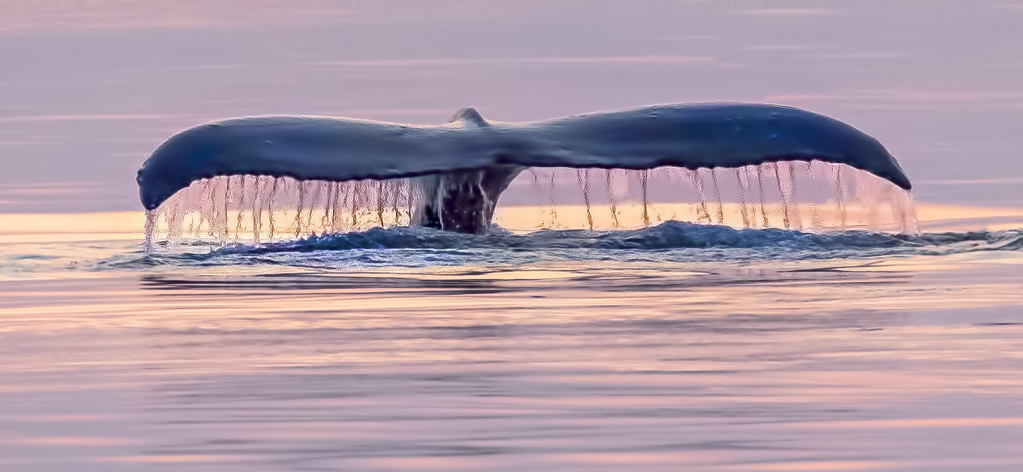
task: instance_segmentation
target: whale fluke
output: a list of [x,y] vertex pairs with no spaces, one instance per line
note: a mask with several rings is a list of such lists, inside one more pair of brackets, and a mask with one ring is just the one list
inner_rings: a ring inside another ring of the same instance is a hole
[[490,125],[475,108],[462,108],[455,113],[449,122],[450,123],[456,123],[479,128],[491,126]]
[[486,233],[500,195],[520,171],[533,167],[558,167],[644,170],[667,166],[691,169],[735,168],[784,161],[816,161],[847,166],[869,172],[909,191],[911,183],[893,156],[875,139],[841,121],[796,108],[759,104],[688,104],[655,106],[623,111],[590,114],[537,122],[515,123],[487,122],[473,107],[459,110],[447,125],[421,126],[342,118],[307,116],[270,116],[238,118],[199,125],[169,138],[145,162],[137,175],[141,201],[146,210],[155,210],[172,195],[196,181],[221,176],[267,176],[333,182],[414,178],[422,198],[411,223],[470,233]]

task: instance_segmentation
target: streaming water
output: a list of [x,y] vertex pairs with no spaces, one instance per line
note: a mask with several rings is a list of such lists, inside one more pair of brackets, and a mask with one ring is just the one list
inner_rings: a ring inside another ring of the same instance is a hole
[[[594,182],[589,176],[593,169],[531,168],[516,179],[502,197],[493,221],[509,230],[642,228],[668,221],[690,221],[744,228],[771,228],[774,220],[783,229],[837,230],[856,229],[919,233],[911,194],[864,171],[829,163],[780,162],[740,168],[690,169],[665,167],[649,170],[603,170],[605,179]],[[418,179],[372,180],[345,182],[297,181],[288,177],[254,176],[226,176],[198,181],[177,193],[147,217],[146,232],[149,247],[155,242],[209,237],[223,243],[234,241],[273,241],[364,230],[374,227],[408,226],[420,220],[423,205],[440,194],[427,195]],[[756,206],[749,201],[753,194],[760,196]],[[750,176],[756,173],[756,191]]]

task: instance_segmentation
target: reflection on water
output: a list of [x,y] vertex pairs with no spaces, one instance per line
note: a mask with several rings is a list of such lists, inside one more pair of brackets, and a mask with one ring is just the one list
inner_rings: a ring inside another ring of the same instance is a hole
[[389,263],[329,267],[307,262],[359,250],[267,253],[243,263],[208,258],[141,266],[138,241],[64,245],[88,262],[62,276],[0,281],[0,439],[0,466],[19,470],[151,468],[243,468],[247,470],[384,469],[407,467],[431,469],[620,468],[681,466],[731,470],[918,469],[1011,469],[1022,465],[1023,412],[1023,270],[1019,250],[821,259],[758,257],[670,259],[670,251],[635,250],[635,262],[549,257],[543,248],[519,248],[537,262],[488,265],[488,249],[477,248],[457,262],[400,267],[407,257],[455,257],[436,250],[378,251]]

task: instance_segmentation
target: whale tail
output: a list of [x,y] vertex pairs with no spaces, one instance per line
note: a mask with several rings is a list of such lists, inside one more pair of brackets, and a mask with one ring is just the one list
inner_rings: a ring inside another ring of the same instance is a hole
[[[637,224],[647,225],[665,217],[728,225],[726,206],[734,204],[741,218],[735,226],[801,228],[826,227],[811,217],[809,224],[797,216],[803,203],[847,207],[854,201],[867,202],[864,192],[908,197],[910,182],[894,158],[876,140],[837,120],[789,107],[741,104],[707,104],[662,106],[529,123],[490,123],[473,108],[460,109],[445,126],[418,126],[324,117],[250,117],[205,124],[177,134],[158,148],[138,172],[140,196],[156,232],[216,235],[220,238],[249,234],[254,239],[354,230],[370,226],[417,225],[468,233],[485,234],[496,216],[501,225],[512,224],[497,209],[498,200],[510,210],[551,207],[550,214],[566,215],[564,205],[585,206],[587,217],[574,226],[590,229],[601,225],[590,204],[602,199],[610,207],[611,227],[621,227],[628,218],[624,209],[641,206]],[[692,216],[655,209],[655,205],[694,203]],[[783,210],[778,218],[764,212],[773,198]],[[830,197],[809,188],[801,179],[831,189]],[[902,230],[911,230],[910,217],[899,215]],[[749,212],[753,201],[762,211]],[[849,218],[842,218],[835,226],[847,225]],[[564,227],[550,222],[538,226]],[[705,208],[717,201],[717,210]]]
[[457,124],[463,126],[468,127],[483,128],[491,126],[475,108],[468,107],[458,110],[449,121],[449,123]]

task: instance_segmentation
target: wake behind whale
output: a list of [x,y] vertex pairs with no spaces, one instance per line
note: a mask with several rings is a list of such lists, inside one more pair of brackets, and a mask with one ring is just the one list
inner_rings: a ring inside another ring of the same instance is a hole
[[510,229],[550,228],[629,229],[678,220],[756,228],[820,229],[857,227],[899,231],[916,231],[908,180],[893,157],[876,140],[837,120],[789,107],[743,104],[701,104],[661,106],[530,123],[489,123],[473,109],[461,110],[448,125],[416,126],[322,117],[252,117],[207,124],[177,134],[157,149],[139,171],[140,197],[148,212],[147,233],[151,238],[204,237],[263,241],[392,226],[419,226],[484,235],[495,220]]

